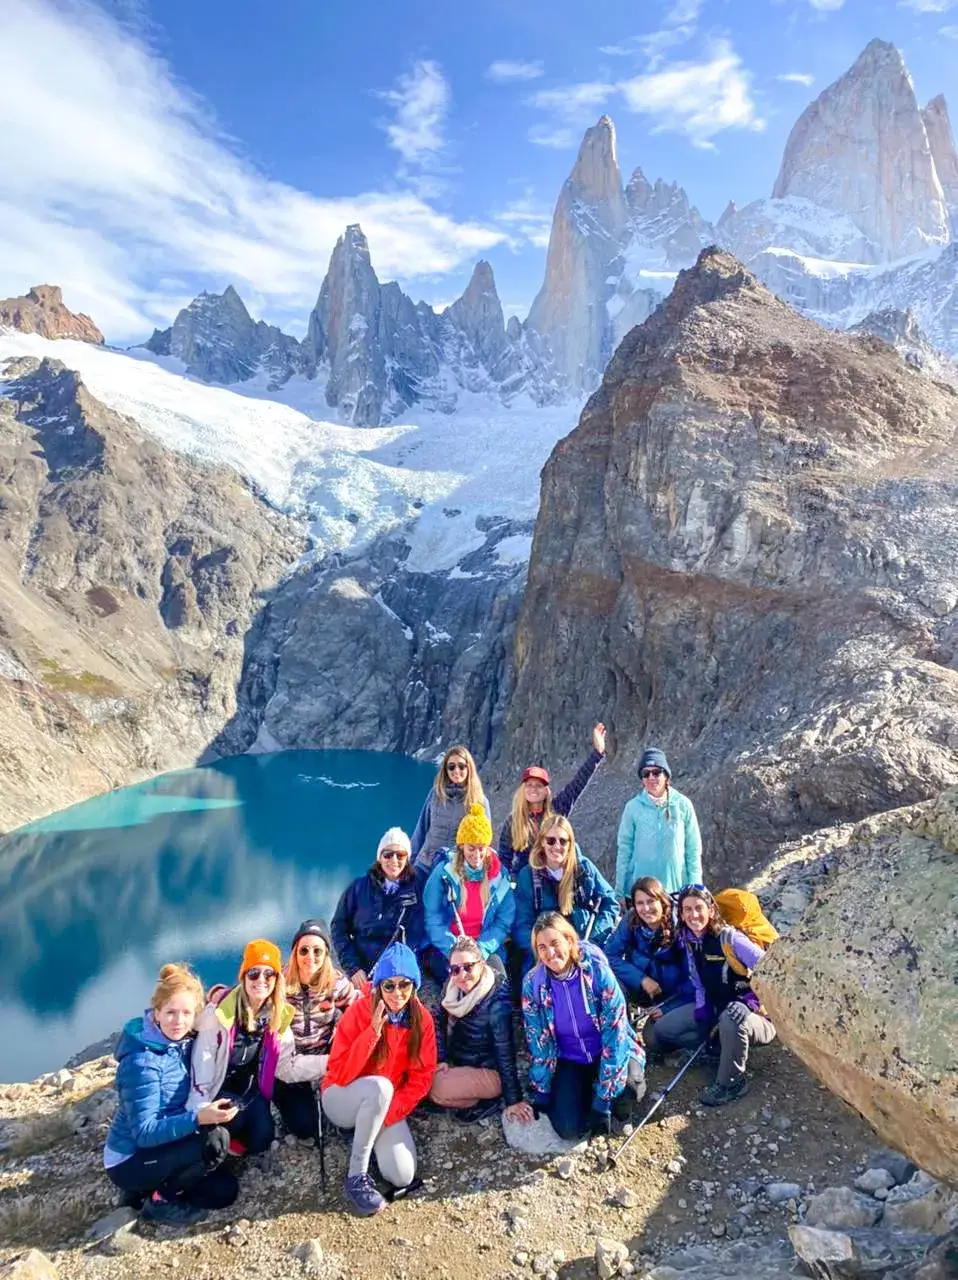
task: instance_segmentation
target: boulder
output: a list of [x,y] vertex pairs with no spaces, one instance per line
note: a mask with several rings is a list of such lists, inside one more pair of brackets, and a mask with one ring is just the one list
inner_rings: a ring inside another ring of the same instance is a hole
[[47,1256],[37,1249],[31,1249],[27,1252],[0,1265],[0,1280],[59,1280],[58,1272]]
[[855,1256],[853,1244],[849,1236],[841,1232],[814,1226],[801,1224],[790,1226],[788,1230],[789,1238],[797,1255],[813,1274],[819,1274],[820,1264],[846,1261],[850,1261]]
[[895,1184],[895,1177],[885,1168],[870,1168],[854,1180],[854,1185],[857,1190],[874,1196],[879,1191],[890,1191]]
[[[868,823],[852,834],[837,870],[824,881],[800,923],[768,951],[755,978],[755,985],[782,1039],[831,1090],[846,1100],[872,1123],[883,1138],[936,1178],[958,1182],[958,1020],[955,1016],[954,956],[958,953],[958,919],[953,908],[958,895],[958,790],[953,788],[917,812],[886,822],[880,835],[869,834]],[[893,903],[875,887],[893,883]]]
[[617,1275],[622,1264],[629,1260],[629,1248],[622,1242],[609,1238],[597,1237],[595,1243],[595,1259],[597,1274],[600,1280],[610,1280]]
[[291,1248],[289,1254],[301,1262],[307,1274],[318,1275],[322,1272],[325,1259],[325,1254],[321,1241],[316,1238],[311,1238]]
[[958,1193],[929,1178],[922,1173],[918,1173],[908,1184],[895,1188],[886,1199],[883,1223],[890,1228],[934,1235],[943,1235],[950,1231],[958,1230]]
[[841,1229],[875,1226],[881,1216],[883,1207],[873,1199],[860,1194],[846,1187],[832,1187],[807,1200],[805,1222],[807,1226]]

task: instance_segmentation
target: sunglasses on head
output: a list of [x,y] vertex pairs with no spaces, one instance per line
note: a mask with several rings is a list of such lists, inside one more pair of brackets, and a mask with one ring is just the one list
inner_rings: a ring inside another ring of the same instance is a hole
[[298,948],[298,955],[302,957],[313,955],[323,955],[326,951],[326,946],[322,944],[311,946],[308,944],[301,944]]
[[272,981],[276,979],[277,975],[275,970],[265,967],[255,967],[247,970],[245,976],[250,980],[255,982],[261,979],[268,981]]
[[411,980],[405,979],[386,979],[381,983],[382,991],[389,993],[397,993],[402,994],[411,990],[414,984]]
[[664,775],[665,771],[659,768],[650,768],[642,771],[640,775],[642,779],[649,778],[658,778]]
[[558,846],[565,847],[570,843],[568,837],[551,836],[544,837],[544,844],[548,846]]
[[461,964],[449,964],[449,973],[453,976],[457,976],[461,973],[468,976],[478,966],[480,962],[472,961],[474,962],[465,962]]
[[388,849],[383,849],[380,855],[381,859],[393,861],[400,861],[409,857],[408,852],[404,850]]

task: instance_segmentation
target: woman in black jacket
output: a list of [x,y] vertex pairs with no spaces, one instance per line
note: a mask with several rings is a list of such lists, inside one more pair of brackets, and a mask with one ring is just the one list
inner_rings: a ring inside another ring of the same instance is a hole
[[519,1085],[512,1022],[512,1008],[506,979],[488,965],[476,940],[467,936],[458,939],[449,955],[449,978],[436,1022],[438,1063],[429,1098],[437,1106],[453,1109],[454,1118],[469,1123],[496,1112],[502,1100],[511,1113],[526,1108]]

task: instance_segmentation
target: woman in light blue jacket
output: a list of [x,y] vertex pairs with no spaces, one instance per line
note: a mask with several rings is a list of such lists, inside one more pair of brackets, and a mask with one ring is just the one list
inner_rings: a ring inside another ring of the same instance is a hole
[[686,884],[702,882],[702,843],[697,818],[691,801],[671,786],[671,772],[665,753],[654,747],[643,752],[638,768],[643,790],[625,805],[618,829],[615,889],[619,899],[626,899],[631,885],[640,877],[651,876],[659,880],[667,893],[675,893]]

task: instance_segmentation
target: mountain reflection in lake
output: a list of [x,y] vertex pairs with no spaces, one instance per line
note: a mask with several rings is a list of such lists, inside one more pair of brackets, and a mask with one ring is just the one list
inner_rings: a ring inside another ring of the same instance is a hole
[[5,1031],[0,1047],[0,1081],[24,1080],[60,1066],[73,1052],[115,1030],[144,1007],[161,963],[187,959],[207,983],[234,980],[243,944],[255,935],[272,938],[285,950],[299,921],[310,914],[330,917],[344,885],[372,863],[379,838],[390,824],[411,832],[435,769],[402,756],[358,751],[292,751],[269,755],[234,757],[203,768],[180,771],[95,798],[0,837],[0,995],[5,1009]]

